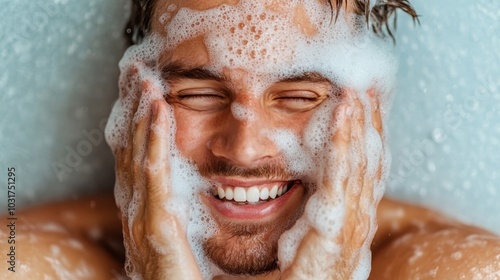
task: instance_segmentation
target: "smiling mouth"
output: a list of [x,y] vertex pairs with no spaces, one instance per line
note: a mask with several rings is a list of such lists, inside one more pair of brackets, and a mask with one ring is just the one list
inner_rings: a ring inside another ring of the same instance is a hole
[[299,179],[298,180],[287,181],[261,185],[257,185],[248,187],[232,186],[219,186],[213,189],[213,193],[214,197],[220,200],[244,205],[249,204],[259,204],[275,200],[287,193],[294,185],[300,183]]

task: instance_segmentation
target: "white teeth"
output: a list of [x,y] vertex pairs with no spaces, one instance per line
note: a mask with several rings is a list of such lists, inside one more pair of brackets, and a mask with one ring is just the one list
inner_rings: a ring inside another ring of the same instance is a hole
[[223,188],[222,187],[218,187],[217,189],[219,198],[222,199],[225,197],[225,192]]
[[272,197],[270,198],[275,199],[277,194],[278,186],[276,185],[274,185],[271,189],[269,193],[269,197]]
[[257,187],[253,186],[248,189],[246,193],[246,200],[251,203],[253,203],[258,202],[260,197],[259,196],[259,190]]
[[269,197],[269,192],[268,188],[263,188],[260,192],[260,199],[263,200],[267,200]]
[[245,189],[241,187],[235,187],[234,192],[234,200],[238,202],[245,202],[247,200],[246,193]]
[[233,198],[233,192],[232,188],[227,188],[225,192],[225,198],[228,200],[232,200]]
[[253,186],[248,188],[238,187],[225,187],[219,186],[211,192],[220,199],[233,200],[237,202],[241,202],[256,203],[260,200],[264,201],[270,199],[268,198],[274,199],[283,195],[288,190],[288,186],[279,186],[282,184],[274,184],[270,190],[266,187],[262,187],[260,190],[258,186]]

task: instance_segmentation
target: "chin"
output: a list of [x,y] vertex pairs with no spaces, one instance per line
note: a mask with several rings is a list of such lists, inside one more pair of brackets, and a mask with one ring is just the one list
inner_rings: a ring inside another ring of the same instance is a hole
[[277,256],[278,246],[278,240],[285,231],[291,228],[302,214],[306,203],[302,203],[299,207],[271,220],[258,221],[254,220],[249,221],[219,220],[219,229],[217,233],[206,241],[203,246],[206,255],[222,270],[226,273],[232,275],[248,275],[252,276],[270,273],[278,268],[278,260]]

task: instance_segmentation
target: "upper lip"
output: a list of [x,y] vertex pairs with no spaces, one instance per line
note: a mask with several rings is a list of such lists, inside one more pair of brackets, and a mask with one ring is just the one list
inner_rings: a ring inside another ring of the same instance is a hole
[[268,184],[283,183],[288,182],[294,180],[292,179],[280,179],[282,180],[274,179],[256,179],[244,180],[236,178],[232,178],[216,176],[209,179],[219,185],[224,186],[244,187],[243,188],[255,186]]

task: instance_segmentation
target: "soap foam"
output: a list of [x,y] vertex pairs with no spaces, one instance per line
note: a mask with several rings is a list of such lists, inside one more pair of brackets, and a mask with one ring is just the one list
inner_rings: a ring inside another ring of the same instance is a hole
[[254,113],[249,110],[251,109],[245,108],[245,106],[239,103],[235,102],[234,101],[231,105],[231,110],[235,118],[241,120],[254,121],[256,118]]
[[[202,12],[181,7],[173,17],[176,6],[171,6],[158,19],[164,25],[165,35],[149,34],[141,44],[130,47],[120,62],[120,97],[114,106],[106,130],[106,140],[113,149],[127,146],[130,125],[149,113],[151,102],[164,97],[170,90],[159,73],[158,63],[161,52],[172,48],[185,41],[202,35],[210,58],[209,69],[221,73],[226,68],[239,68],[247,71],[246,84],[251,84],[250,92],[259,95],[271,84],[281,79],[305,72],[317,72],[328,78],[336,87],[348,90],[362,102],[365,116],[365,153],[353,148],[350,155],[351,163],[324,167],[338,156],[330,140],[341,124],[333,122],[333,113],[339,103],[331,98],[318,107],[303,136],[284,129],[263,131],[263,136],[272,140],[283,154],[289,171],[301,179],[312,195],[307,203],[305,212],[292,229],[288,231],[280,238],[278,255],[281,270],[286,269],[293,261],[298,245],[309,229],[314,228],[323,236],[330,237],[340,233],[345,219],[345,192],[339,180],[350,172],[356,172],[356,164],[363,160],[367,161],[367,174],[374,180],[373,199],[362,201],[362,208],[370,217],[369,241],[374,236],[376,205],[383,195],[384,188],[382,183],[385,179],[390,161],[387,147],[383,146],[385,136],[381,138],[372,127],[370,106],[367,91],[373,88],[379,97],[382,115],[387,114],[395,82],[396,62],[387,43],[374,35],[366,27],[363,17],[346,15],[342,10],[334,24],[329,6],[312,0],[303,6],[312,24],[317,28],[314,36],[305,34],[300,26],[291,27],[291,19],[257,1],[241,0],[237,5],[224,5]],[[171,141],[167,158],[171,169],[171,179],[164,184],[172,193],[172,199],[164,204],[165,210],[178,216],[186,230],[190,244],[205,279],[221,273],[206,257],[202,248],[203,241],[218,231],[208,211],[199,199],[199,192],[209,192],[209,184],[200,174],[195,165],[183,158],[175,146],[175,141]],[[129,230],[141,203],[143,186],[132,186],[133,182],[122,181],[118,175],[114,193],[121,213],[129,217]],[[366,241],[361,250],[355,279],[366,279],[370,269],[370,242]],[[137,113],[132,117],[134,101],[140,93],[142,80],[150,80],[159,91],[143,92]],[[233,103],[231,109],[235,118],[253,121],[255,116],[241,104]],[[337,199],[327,196],[322,185],[325,177],[330,178]],[[330,240],[325,246],[332,253],[340,253],[342,246]],[[381,155],[383,159],[382,180],[376,180],[375,175]],[[131,67],[137,68],[136,78],[131,81],[128,72]],[[302,1],[290,1],[288,7],[301,5]],[[172,140],[175,135],[175,122],[170,131]],[[127,269],[129,276],[136,275],[133,269]],[[127,255],[133,248],[127,248]]]

